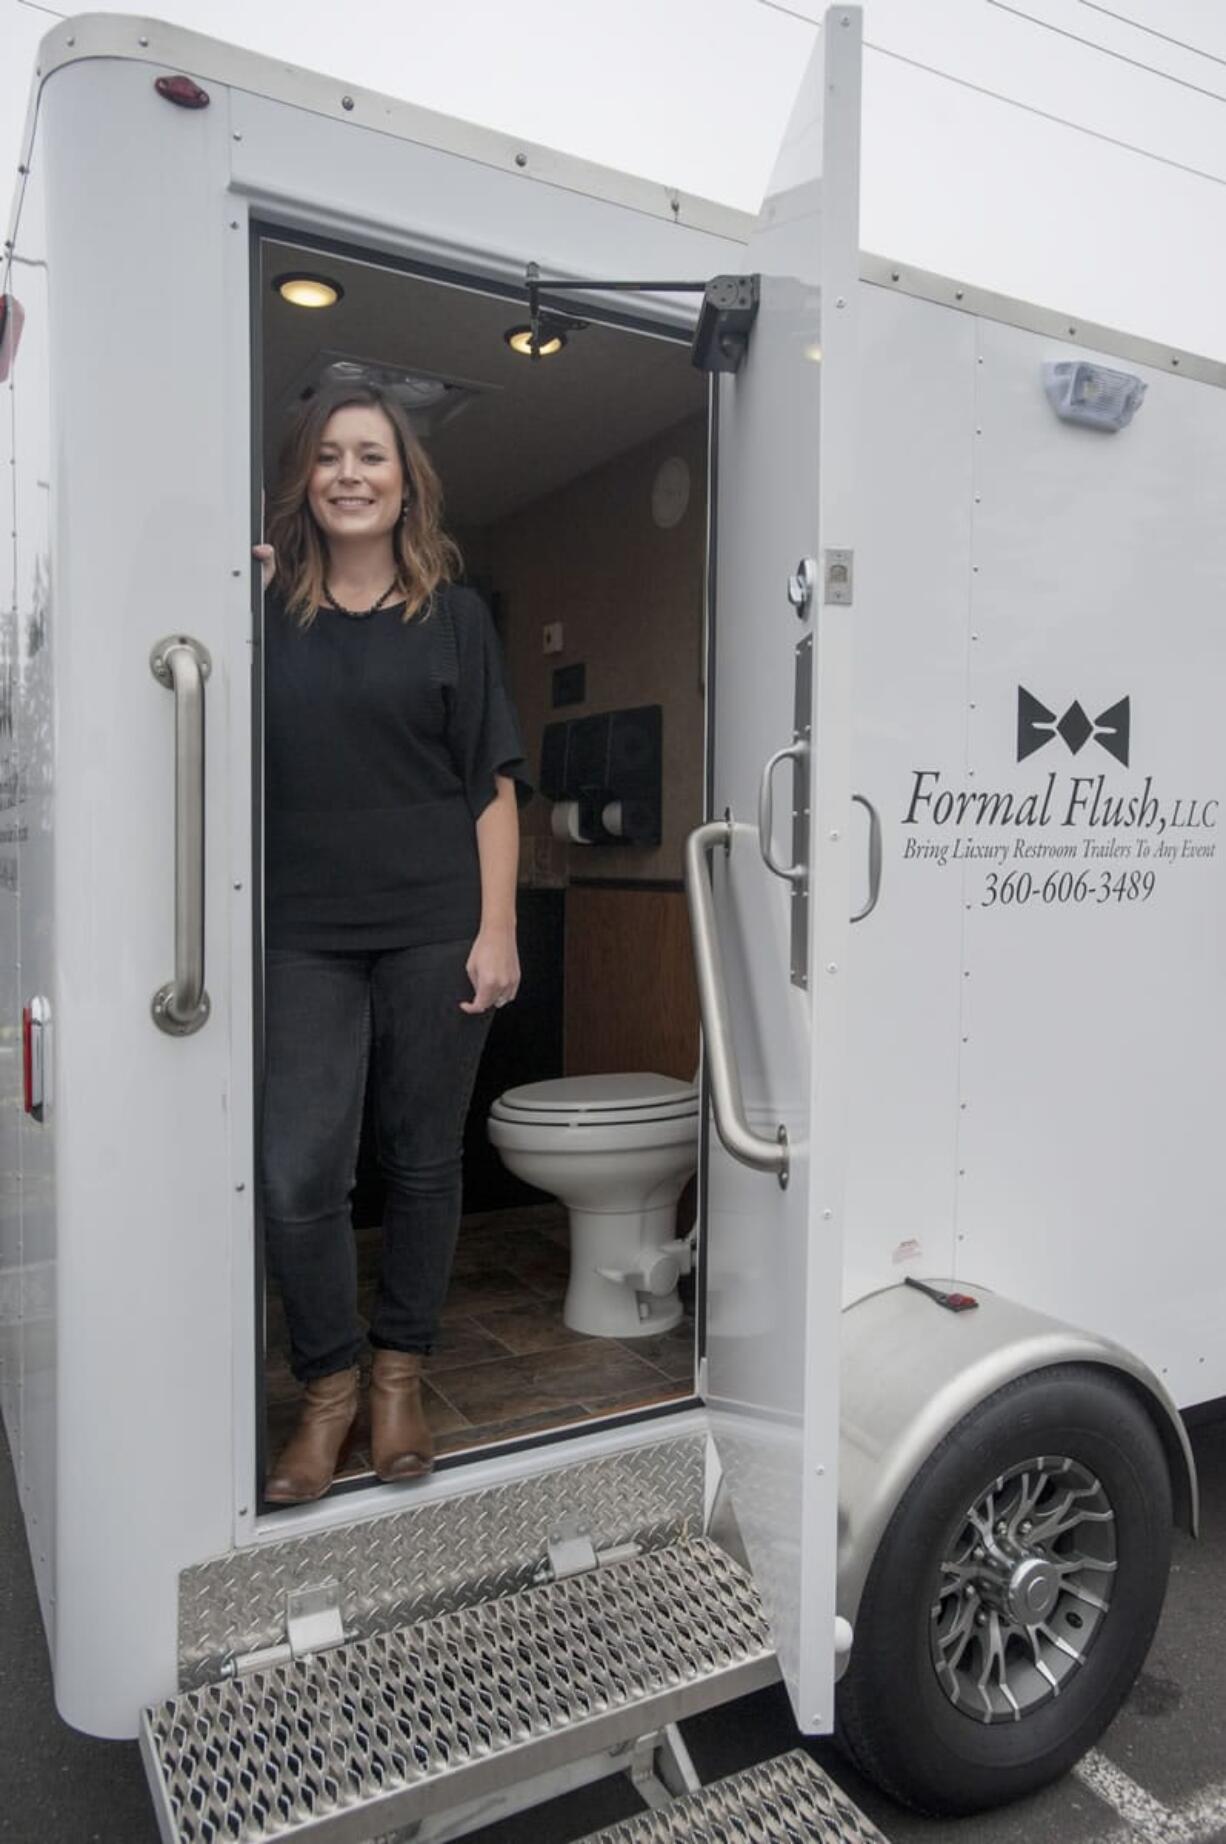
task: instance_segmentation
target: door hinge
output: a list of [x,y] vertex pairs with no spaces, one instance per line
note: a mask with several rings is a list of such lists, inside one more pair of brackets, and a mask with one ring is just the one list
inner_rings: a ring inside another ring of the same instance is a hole
[[593,1571],[598,1568],[634,1559],[642,1553],[642,1546],[634,1541],[597,1550],[588,1529],[576,1524],[563,1524],[549,1539],[545,1556],[537,1567],[534,1578],[538,1585]]
[[222,1663],[221,1676],[229,1678],[241,1676],[310,1655],[324,1652],[344,1644],[350,1636],[345,1630],[338,1582],[331,1580],[311,1587],[288,1591],[285,1598],[285,1638],[282,1642],[245,1653],[231,1655]]

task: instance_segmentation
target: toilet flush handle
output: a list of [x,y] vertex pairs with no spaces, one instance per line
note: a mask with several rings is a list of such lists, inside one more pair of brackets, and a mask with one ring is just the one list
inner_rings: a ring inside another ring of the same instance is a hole
[[661,1296],[673,1292],[682,1274],[690,1272],[692,1267],[692,1250],[688,1241],[674,1241],[655,1248],[640,1248],[635,1265],[623,1268],[602,1267],[597,1271],[602,1277],[631,1287],[635,1290]]

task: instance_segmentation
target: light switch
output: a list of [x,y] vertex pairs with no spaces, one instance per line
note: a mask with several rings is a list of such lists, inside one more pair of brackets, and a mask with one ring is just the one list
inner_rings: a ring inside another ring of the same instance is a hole
[[560,621],[547,624],[543,627],[543,652],[547,655],[560,653],[563,649],[563,625]]

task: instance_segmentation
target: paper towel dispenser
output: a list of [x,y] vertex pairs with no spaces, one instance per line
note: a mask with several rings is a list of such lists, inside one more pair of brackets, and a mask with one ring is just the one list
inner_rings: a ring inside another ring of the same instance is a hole
[[651,705],[548,724],[543,733],[539,784],[542,794],[555,803],[554,834],[577,843],[658,846],[661,836],[662,706]]

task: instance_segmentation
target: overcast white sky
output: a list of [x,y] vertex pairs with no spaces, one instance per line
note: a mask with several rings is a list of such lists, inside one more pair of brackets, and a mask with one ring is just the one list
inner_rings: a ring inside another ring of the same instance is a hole
[[[865,248],[1226,359],[1226,0],[865,0],[865,87],[862,241]],[[325,8],[304,0],[163,0],[157,15],[195,30],[751,210],[760,198],[808,49],[820,0],[568,0],[566,7],[516,9],[503,0],[351,0]],[[37,42],[61,14],[32,0],[0,0],[0,174],[14,175]]]

